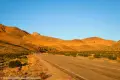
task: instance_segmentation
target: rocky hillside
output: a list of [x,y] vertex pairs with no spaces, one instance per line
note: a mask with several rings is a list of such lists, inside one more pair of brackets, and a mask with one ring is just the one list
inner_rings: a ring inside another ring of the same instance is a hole
[[0,25],[0,53],[7,53],[22,52],[31,50],[35,50],[34,49],[32,44],[28,44],[23,41],[23,37],[26,35],[31,35],[29,33],[16,27],[11,27],[5,26],[1,24]]
[[[2,46],[8,45],[13,46],[14,44],[14,47],[18,47],[18,46],[26,50],[38,50],[38,48],[42,46],[46,46],[52,48],[53,48],[60,51],[83,51],[100,50],[120,50],[120,41],[118,42],[112,40],[108,40],[97,37],[93,37],[82,39],[66,40],[64,40],[60,39],[47,36],[42,35],[36,32],[35,32],[32,34],[29,33],[16,27],[11,27],[2,25],[1,23],[0,26],[0,43],[1,51],[2,49],[4,50]],[[8,49],[8,47],[3,47],[6,48]],[[11,51],[11,48],[10,49]]]

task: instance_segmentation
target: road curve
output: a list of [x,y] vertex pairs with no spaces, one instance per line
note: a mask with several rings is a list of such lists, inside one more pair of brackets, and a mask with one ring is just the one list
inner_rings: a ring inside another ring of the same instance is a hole
[[39,56],[44,60],[48,62],[58,68],[62,70],[67,73],[73,77],[77,78],[75,79],[78,80],[120,80],[120,64],[114,63],[115,64],[108,62],[103,62],[91,60],[84,58],[73,57],[60,55],[43,54],[42,54],[37,55]]

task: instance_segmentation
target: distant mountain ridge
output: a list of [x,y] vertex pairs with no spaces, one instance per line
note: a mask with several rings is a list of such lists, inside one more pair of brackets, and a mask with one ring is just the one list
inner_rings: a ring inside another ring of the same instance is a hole
[[[68,40],[64,40],[57,38],[41,35],[39,33],[35,32],[32,34],[29,33],[16,27],[11,27],[0,24],[0,41],[4,41],[12,44],[18,45],[22,47],[24,47],[24,49],[36,50],[39,46],[46,46],[54,48],[60,51],[86,51],[101,50],[105,51],[106,50],[112,50],[116,51],[120,50],[120,41],[117,42],[113,40],[108,40],[97,37],[91,37],[83,39],[78,39]],[[2,43],[0,42],[1,45],[0,46],[2,46]],[[2,49],[1,47],[0,49]]]

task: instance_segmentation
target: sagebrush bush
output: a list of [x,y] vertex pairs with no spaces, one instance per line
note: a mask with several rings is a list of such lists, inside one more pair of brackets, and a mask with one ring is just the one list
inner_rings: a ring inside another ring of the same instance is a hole
[[75,53],[71,53],[71,56],[76,57],[78,55]]
[[115,55],[110,55],[109,54],[108,59],[112,60],[116,60],[117,58],[117,56]]
[[68,53],[63,54],[66,56],[70,56],[70,54]]
[[93,57],[97,58],[101,58],[101,55],[98,53],[97,53],[93,55],[95,56]]
[[10,61],[9,63],[9,67],[11,68],[20,67],[22,66],[22,63],[18,60],[14,61]]

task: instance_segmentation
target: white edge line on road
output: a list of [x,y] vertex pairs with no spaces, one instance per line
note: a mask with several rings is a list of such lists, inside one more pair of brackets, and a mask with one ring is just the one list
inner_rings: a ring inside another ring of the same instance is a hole
[[68,72],[74,74],[74,75],[79,77],[85,80],[89,80],[81,76],[80,75],[73,72],[69,70],[59,66],[60,65],[54,64],[46,60],[43,61],[47,61],[47,62],[52,64]]

